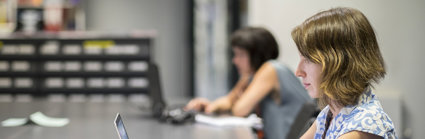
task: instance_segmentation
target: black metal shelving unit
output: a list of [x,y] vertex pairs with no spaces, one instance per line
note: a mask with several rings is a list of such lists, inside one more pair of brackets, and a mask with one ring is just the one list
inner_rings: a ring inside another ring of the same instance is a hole
[[148,66],[151,60],[151,52],[153,41],[153,37],[149,36],[123,36],[81,35],[69,37],[48,35],[32,37],[24,36],[0,38],[0,94],[30,94],[34,96],[44,96],[50,94],[122,94],[147,93],[149,82],[147,76],[148,70]]

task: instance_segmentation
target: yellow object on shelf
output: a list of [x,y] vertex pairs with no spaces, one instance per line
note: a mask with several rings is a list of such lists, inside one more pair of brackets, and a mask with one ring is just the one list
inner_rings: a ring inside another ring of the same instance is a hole
[[84,48],[94,47],[97,48],[108,48],[115,45],[115,42],[110,40],[94,40],[92,41],[84,41],[83,46],[84,44]]

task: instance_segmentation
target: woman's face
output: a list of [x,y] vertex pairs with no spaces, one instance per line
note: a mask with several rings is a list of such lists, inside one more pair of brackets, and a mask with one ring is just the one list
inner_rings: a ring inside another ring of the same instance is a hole
[[240,75],[252,74],[253,72],[252,67],[251,69],[250,59],[248,51],[245,50],[237,47],[233,47],[232,49],[234,54],[234,58],[233,56],[232,61],[236,66]]
[[317,64],[307,59],[303,56],[300,55],[300,61],[299,63],[295,75],[302,78],[302,82],[305,88],[309,93],[309,95],[313,98],[318,98],[319,94],[320,91],[321,93],[320,86],[321,80],[322,66],[321,64]]

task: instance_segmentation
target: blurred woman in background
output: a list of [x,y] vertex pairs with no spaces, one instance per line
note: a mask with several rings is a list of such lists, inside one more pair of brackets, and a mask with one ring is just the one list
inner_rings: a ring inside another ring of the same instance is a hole
[[257,107],[257,112],[263,119],[264,127],[263,129],[265,138],[286,138],[291,126],[295,119],[303,104],[311,100],[306,91],[302,86],[299,80],[290,69],[276,60],[279,54],[278,45],[272,34],[267,30],[263,28],[253,27],[247,27],[237,31],[232,35],[231,42],[231,47],[234,54],[232,61],[236,66],[240,77],[237,83],[227,95],[211,102],[204,98],[195,98],[186,105],[186,109],[202,110],[207,113],[226,111],[230,111],[234,116],[246,116],[252,112]]

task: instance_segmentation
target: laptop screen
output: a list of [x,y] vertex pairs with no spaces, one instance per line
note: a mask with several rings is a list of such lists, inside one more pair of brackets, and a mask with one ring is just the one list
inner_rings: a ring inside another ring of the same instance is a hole
[[115,124],[115,127],[119,135],[120,139],[129,139],[126,131],[121,117],[119,113],[117,113],[117,116],[116,116],[114,124]]

